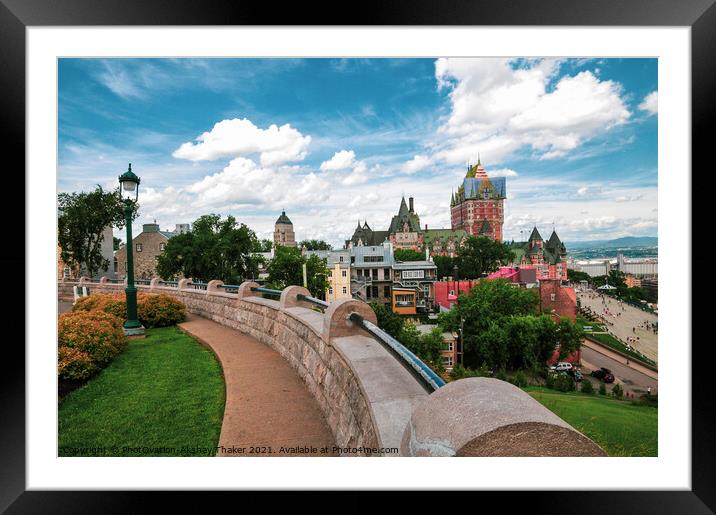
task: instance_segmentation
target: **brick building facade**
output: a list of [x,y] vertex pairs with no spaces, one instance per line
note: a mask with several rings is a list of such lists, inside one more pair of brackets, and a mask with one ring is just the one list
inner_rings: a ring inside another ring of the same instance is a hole
[[[182,232],[187,232],[189,229],[187,224],[178,224],[176,230],[172,232],[164,231],[159,231],[159,225],[155,223],[144,224],[142,232],[134,238],[132,243],[133,247],[134,277],[137,279],[147,279],[156,276],[156,267],[158,256],[163,252],[167,242],[172,237]],[[126,245],[123,245],[115,254],[117,268],[116,272],[118,278],[123,279],[126,275],[127,271],[126,256]]]
[[478,158],[478,164],[469,167],[463,182],[452,196],[451,201],[451,226],[454,231],[461,230],[472,236],[485,236],[497,241],[502,241],[503,237],[504,209],[504,200],[506,196],[506,182],[504,177],[490,178]]

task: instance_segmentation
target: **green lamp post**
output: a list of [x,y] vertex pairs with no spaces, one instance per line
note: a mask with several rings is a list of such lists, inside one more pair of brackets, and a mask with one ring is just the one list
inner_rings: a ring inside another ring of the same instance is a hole
[[127,288],[125,288],[127,309],[127,319],[123,325],[125,335],[139,337],[143,336],[145,331],[137,316],[137,290],[134,284],[133,249],[132,228],[131,229],[133,207],[138,198],[138,190],[140,178],[133,173],[130,162],[127,172],[119,176],[120,188],[120,192],[125,206],[124,210],[127,234],[126,254],[127,264]]

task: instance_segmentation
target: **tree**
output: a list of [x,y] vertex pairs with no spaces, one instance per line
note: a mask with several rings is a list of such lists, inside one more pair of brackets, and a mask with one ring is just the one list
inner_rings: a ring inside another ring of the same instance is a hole
[[568,269],[567,274],[568,280],[574,283],[580,282],[584,280],[591,284],[592,278],[587,273],[570,269]]
[[255,233],[244,224],[239,225],[232,215],[223,220],[218,213],[200,216],[192,225],[191,231],[177,235],[169,239],[163,252],[159,255],[157,263],[157,272],[164,280],[181,275],[205,282],[216,278],[228,284],[239,284],[249,278],[255,277],[258,273],[258,258],[251,253],[257,243]]
[[423,253],[410,249],[396,249],[394,252],[394,256],[395,260],[400,261],[421,261],[425,260],[425,256]]
[[454,275],[454,271],[455,259],[449,256],[445,256],[435,255],[433,258],[433,263],[437,266],[436,277],[440,280],[445,277],[450,277]]
[[267,239],[256,240],[256,243],[252,249],[253,252],[270,252],[272,248],[273,244],[271,240]]
[[[118,189],[114,191],[105,191],[98,184],[95,191],[75,193],[59,193],[58,198],[58,240],[61,250],[61,258],[68,266],[84,268],[90,276],[94,276],[98,271],[109,269],[110,261],[102,256],[101,245],[104,239],[103,232],[107,226],[123,228],[125,224],[124,204],[120,198]],[[134,203],[131,218],[133,220],[138,216],[138,206]]]
[[305,248],[312,251],[319,250],[330,250],[332,249],[331,245],[326,242],[322,240],[311,239],[309,240],[304,240],[298,243],[298,248],[301,249]]
[[115,251],[119,250],[122,240],[119,238],[113,236],[113,250]]
[[373,302],[369,304],[375,313],[377,320],[377,325],[392,337],[398,339],[404,326],[404,319],[395,313],[389,308],[383,304]]
[[306,265],[307,286],[312,296],[323,299],[325,298],[325,293],[329,285],[329,271],[324,260],[315,255],[305,258],[298,248],[279,246],[275,250],[274,257],[268,265],[267,270],[269,275],[268,282],[271,287],[278,289],[282,289],[290,285],[303,285],[303,265]]
[[458,250],[458,255],[455,260],[459,270],[459,275],[461,279],[476,279],[482,277],[483,274],[487,274],[495,271],[501,265],[507,264],[514,259],[514,253],[508,246],[501,242],[493,240],[490,238],[479,236],[469,236]]

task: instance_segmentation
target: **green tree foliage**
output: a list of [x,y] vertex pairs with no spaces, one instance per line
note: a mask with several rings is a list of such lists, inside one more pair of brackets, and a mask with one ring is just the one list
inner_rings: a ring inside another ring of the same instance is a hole
[[258,273],[258,257],[251,254],[257,243],[256,234],[244,224],[238,224],[233,215],[222,219],[218,213],[200,216],[192,225],[191,231],[177,235],[169,239],[163,252],[159,255],[157,263],[157,273],[165,280],[181,275],[201,281],[218,279],[228,284],[239,284],[247,279],[255,277]]
[[[124,228],[125,222],[124,205],[119,195],[118,189],[114,191],[105,191],[98,184],[95,190],[88,192],[59,193],[58,198],[58,242],[61,248],[61,259],[70,266],[84,268],[90,276],[94,276],[101,270],[108,269],[110,264],[108,259],[102,257],[101,246],[104,239],[103,232],[108,225],[118,228]],[[136,219],[138,212],[138,206],[134,204],[131,220]]]
[[307,285],[311,295],[317,298],[325,299],[325,293],[329,285],[329,271],[324,260],[315,255],[306,258],[298,248],[282,246],[278,246],[275,250],[274,256],[267,268],[268,274],[268,285],[273,288],[282,289],[291,285],[303,285],[303,265],[306,264]]
[[319,250],[331,250],[331,245],[326,242],[322,240],[311,239],[309,240],[304,240],[298,243],[298,248],[301,249],[305,247],[307,251],[308,250],[314,251]]
[[458,266],[460,279],[475,279],[480,278],[483,274],[487,274],[495,271],[502,265],[510,263],[514,258],[514,253],[508,246],[501,242],[493,240],[490,238],[479,236],[469,236],[459,250],[455,261]]
[[599,387],[598,393],[601,395],[607,395],[607,391],[606,386],[604,383],[601,383]]
[[433,257],[433,261],[437,267],[436,273],[438,280],[442,280],[443,278],[450,277],[454,276],[454,266],[456,263],[454,258],[447,256],[441,256],[437,255]]
[[608,282],[609,285],[616,287],[616,290],[602,290],[605,294],[633,303],[639,303],[642,299],[650,302],[654,300],[650,298],[648,294],[643,288],[637,287],[629,288],[626,284],[626,274],[617,270],[611,270],[608,276],[607,275],[599,276],[592,278],[592,283],[595,288],[602,286]]
[[119,250],[122,240],[119,238],[113,236],[113,250],[115,251]]
[[370,305],[376,315],[378,326],[391,336],[394,338],[398,339],[405,323],[403,318],[395,313],[388,307],[384,304],[372,302]]
[[568,269],[567,274],[568,280],[572,282],[577,283],[583,280],[587,281],[588,283],[592,283],[592,278],[587,273],[570,269]]
[[252,247],[252,252],[270,252],[272,248],[273,244],[271,240],[267,239],[260,239],[262,240],[257,240],[253,248]]
[[425,260],[425,254],[411,249],[396,249],[394,252],[394,256],[395,260],[404,262],[409,261],[421,261]]
[[447,314],[439,316],[438,322],[447,330],[453,330],[463,317],[464,363],[467,367],[475,367],[485,363],[494,370],[505,369],[510,370],[523,369],[536,370],[541,369],[557,347],[566,355],[579,348],[581,341],[581,330],[566,319],[556,322],[548,315],[538,314],[539,297],[536,290],[516,288],[506,280],[480,280],[468,294],[461,294],[459,303]]

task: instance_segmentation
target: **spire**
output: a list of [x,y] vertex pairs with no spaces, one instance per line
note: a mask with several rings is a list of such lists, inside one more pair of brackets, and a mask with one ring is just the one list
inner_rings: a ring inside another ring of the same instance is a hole
[[535,225],[528,241],[542,241],[542,238],[537,229]]
[[408,214],[408,209],[407,205],[405,201],[405,197],[403,195],[401,202],[401,203],[398,214],[400,216],[404,216]]
[[477,162],[478,167],[481,166],[480,155],[479,151],[478,154],[478,164]]

